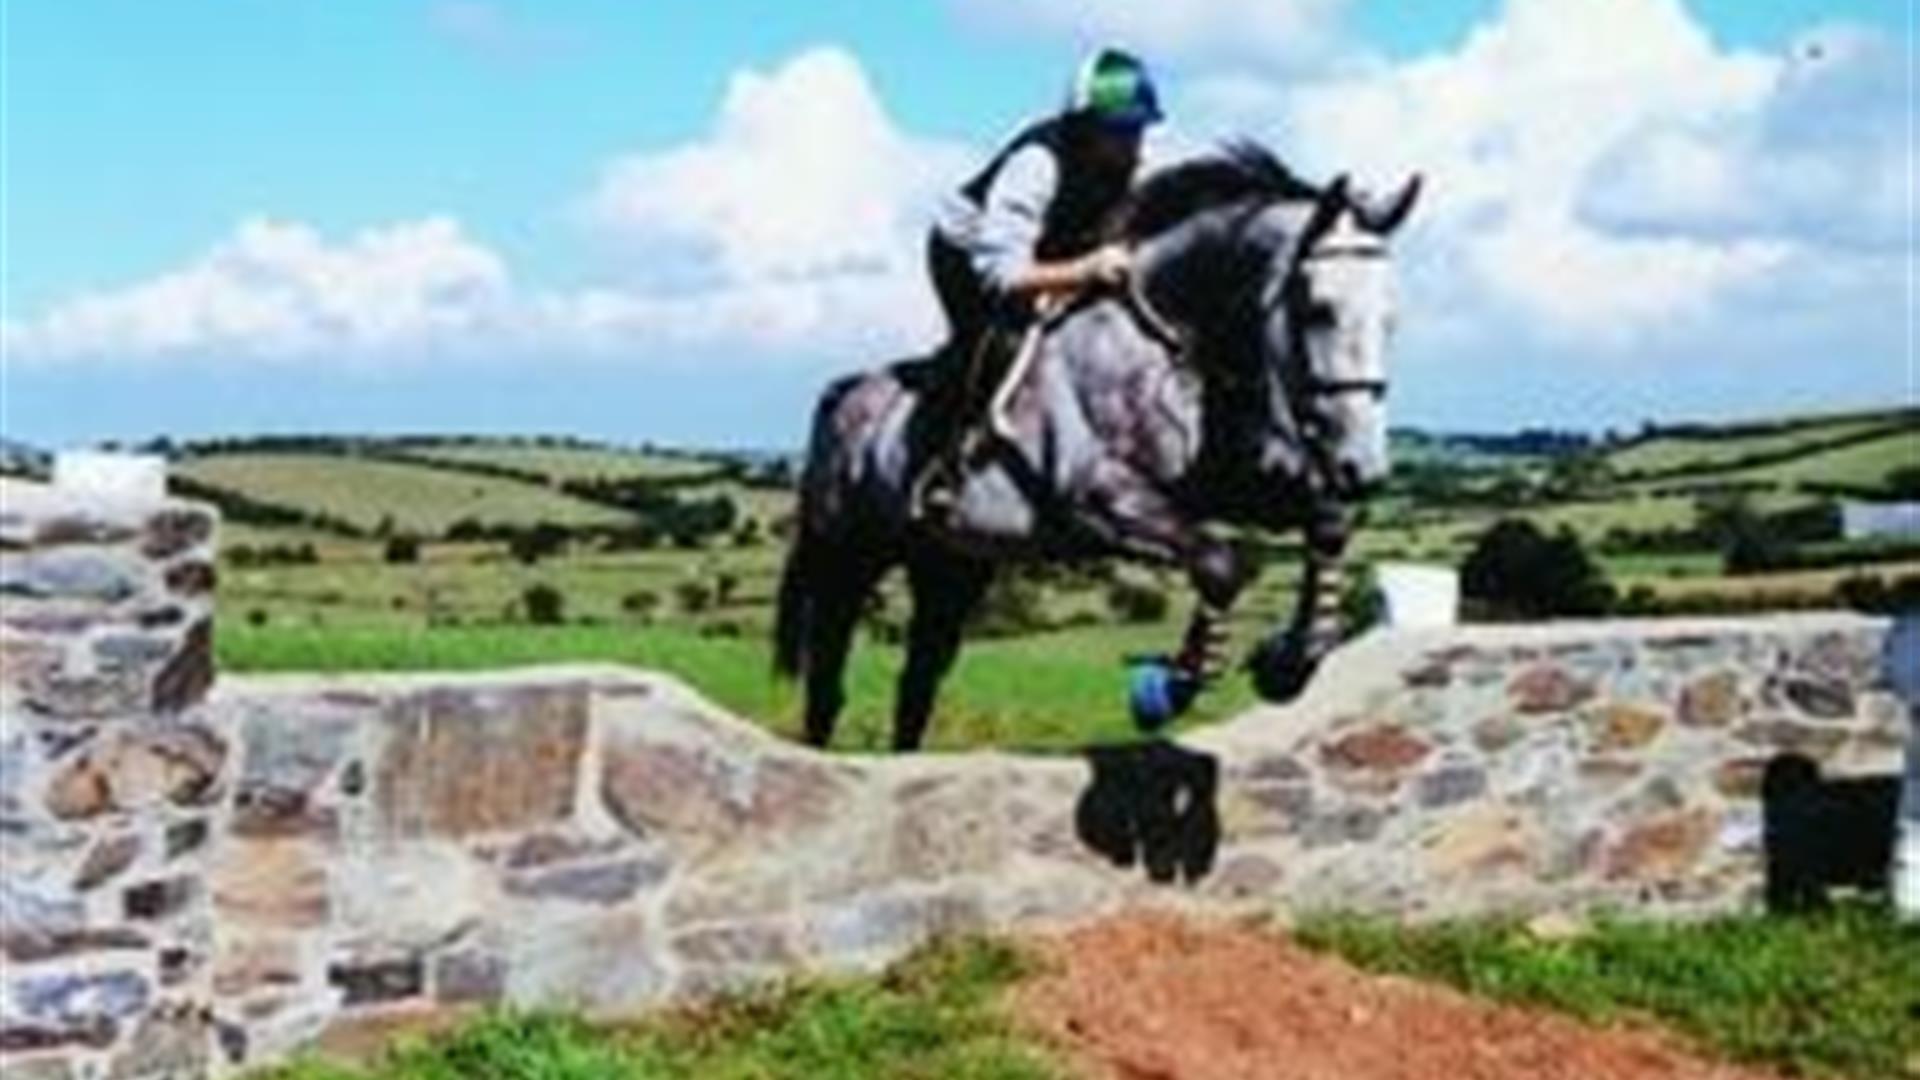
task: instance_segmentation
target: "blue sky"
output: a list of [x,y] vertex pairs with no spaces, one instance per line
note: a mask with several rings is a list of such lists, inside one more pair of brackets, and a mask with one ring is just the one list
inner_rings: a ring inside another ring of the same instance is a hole
[[[1883,196],[1832,226],[1782,161],[1894,176],[1911,162],[1887,150],[1911,115],[1909,14],[1881,1],[1620,0],[1611,41],[1531,0],[1394,3],[1335,0],[1204,0],[1158,16],[1115,0],[1072,0],[1044,10],[1009,0],[858,4],[267,0],[22,2],[5,6],[7,362],[1,419],[10,435],[49,445],[103,437],[279,430],[564,431],[609,438],[768,445],[796,440],[813,390],[832,373],[914,346],[931,324],[912,249],[928,197],[1022,117],[1050,106],[1084,44],[1117,37],[1150,56],[1162,70],[1182,133],[1194,139],[1249,128],[1303,161],[1424,167],[1466,194],[1407,237],[1408,333],[1396,393],[1397,421],[1441,426],[1630,425],[1641,419],[1890,403],[1912,393],[1899,269],[1911,247],[1912,207]],[[1527,80],[1532,59],[1563,48],[1595,83],[1590,101],[1608,138],[1556,159],[1537,119],[1496,93],[1461,109],[1445,88]],[[818,146],[849,147],[886,165],[841,177],[830,162],[807,167],[787,210],[761,186]],[[1859,138],[1797,136],[1796,112],[1836,96],[1865,118]],[[1708,204],[1701,176],[1759,175],[1764,197],[1738,216]],[[1648,98],[1638,51],[1657,64],[1698,65],[1700,90]],[[1489,180],[1479,148],[1493,137],[1530,140]],[[1568,212],[1504,230],[1478,224],[1557,200]],[[809,255],[854,229],[841,254],[871,271],[850,276]],[[1619,279],[1653,252],[1662,259],[1653,284]],[[1825,360],[1794,365],[1788,347]]]

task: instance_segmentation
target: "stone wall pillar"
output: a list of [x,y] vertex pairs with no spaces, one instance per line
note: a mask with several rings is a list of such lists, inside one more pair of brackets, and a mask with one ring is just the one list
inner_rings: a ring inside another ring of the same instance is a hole
[[213,678],[212,629],[216,513],[210,507],[176,500],[90,495],[23,481],[0,479],[0,1071],[7,1079],[200,1077],[215,1059],[209,969],[212,922],[205,871],[227,782],[230,735],[201,705]]

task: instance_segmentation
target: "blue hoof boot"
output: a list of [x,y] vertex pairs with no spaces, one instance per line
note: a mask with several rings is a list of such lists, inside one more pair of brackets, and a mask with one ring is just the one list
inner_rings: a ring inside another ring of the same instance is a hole
[[1139,729],[1155,732],[1185,713],[1198,695],[1200,683],[1197,678],[1163,661],[1152,661],[1134,665],[1130,676],[1129,701],[1133,718]]

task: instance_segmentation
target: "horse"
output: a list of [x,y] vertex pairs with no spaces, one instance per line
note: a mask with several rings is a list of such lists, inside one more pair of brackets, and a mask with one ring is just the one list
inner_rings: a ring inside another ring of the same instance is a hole
[[1357,504],[1387,474],[1385,356],[1395,317],[1388,241],[1418,200],[1418,175],[1385,201],[1356,196],[1344,175],[1323,188],[1307,184],[1261,146],[1236,143],[1149,175],[1104,223],[1103,236],[1130,245],[1134,268],[1125,287],[1086,293],[1043,319],[1030,357],[995,407],[993,452],[968,462],[940,521],[914,513],[914,481],[937,452],[924,362],[906,361],[837,379],[822,392],[815,407],[792,538],[778,587],[774,658],[781,675],[805,678],[805,739],[824,749],[844,704],[843,671],[859,616],[884,573],[904,566],[913,602],[894,710],[893,748],[915,751],[925,734],[940,683],[958,655],[965,621],[1004,561],[1115,556],[1183,568],[1199,598],[1179,652],[1135,690],[1136,719],[1162,723],[1219,674],[1220,622],[1252,576],[1250,560],[1202,527],[1210,522],[1303,533],[1306,556],[1299,601],[1289,626],[1264,638],[1247,660],[1259,690],[1272,699],[1293,695],[1339,638],[1339,573]]

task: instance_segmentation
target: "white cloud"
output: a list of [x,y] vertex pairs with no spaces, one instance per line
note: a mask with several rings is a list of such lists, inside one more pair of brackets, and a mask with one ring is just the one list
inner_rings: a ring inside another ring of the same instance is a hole
[[644,269],[635,278],[567,291],[515,288],[502,258],[445,217],[375,229],[334,244],[306,225],[251,219],[194,263],[146,282],[61,302],[37,318],[5,327],[8,353],[27,359],[180,356],[407,360],[430,354],[512,351],[641,355],[704,347],[709,354],[736,347],[753,356],[838,354],[857,362],[928,344],[938,332],[938,315],[920,263],[931,198],[971,157],[959,147],[911,137],[896,128],[855,59],[840,49],[814,49],[771,71],[736,74],[710,133],[699,141],[615,160],[583,202],[583,219]]
[[368,353],[427,348],[476,336],[505,316],[510,287],[506,266],[496,254],[473,241],[449,218],[437,217],[363,232],[333,244],[308,225],[257,218],[242,222],[231,235],[188,266],[121,290],[82,295],[58,304],[38,319],[9,327],[8,352],[23,359],[231,354],[273,357]]
[[818,48],[802,53],[772,72],[743,71],[733,76],[711,135],[694,144],[621,158],[608,167],[587,203],[588,220],[615,229],[644,252],[659,244],[710,261],[713,274],[726,283],[892,273],[910,269],[934,195],[957,175],[969,156],[962,147],[912,137],[897,129],[854,56],[838,48]]
[[1892,41],[1857,27],[1833,26],[1811,29],[1790,47],[1759,107],[1720,125],[1689,124],[1684,117],[1660,118],[1620,144],[1600,164],[1582,209],[1597,222],[1622,230],[1661,231],[1714,239],[1749,237],[1800,238],[1844,246],[1888,249],[1906,245],[1911,218],[1911,150],[1907,142],[1912,102],[1905,100],[1906,61]]
[[[1347,167],[1380,184],[1417,169],[1430,179],[1411,249],[1414,302],[1446,319],[1500,324],[1582,346],[1629,347],[1682,322],[1701,325],[1727,316],[1726,304],[1790,269],[1823,235],[1796,224],[1778,200],[1761,200],[1746,220],[1772,228],[1708,228],[1727,200],[1752,181],[1756,161],[1791,176],[1850,167],[1816,126],[1781,124],[1814,108],[1802,73],[1780,56],[1721,49],[1677,0],[1507,0],[1498,16],[1474,29],[1457,49],[1392,64],[1376,61],[1337,77],[1287,85],[1237,74],[1196,79],[1188,121],[1201,128],[1284,133],[1287,146],[1322,175]],[[1886,94],[1879,82],[1863,90],[1840,72],[1858,73],[1867,50],[1855,44],[1828,52],[1829,81],[1843,82],[1855,98]],[[1878,144],[1843,135],[1855,158],[1874,157],[1878,177],[1892,174]],[[1876,207],[1890,201],[1869,180],[1860,194]]]

